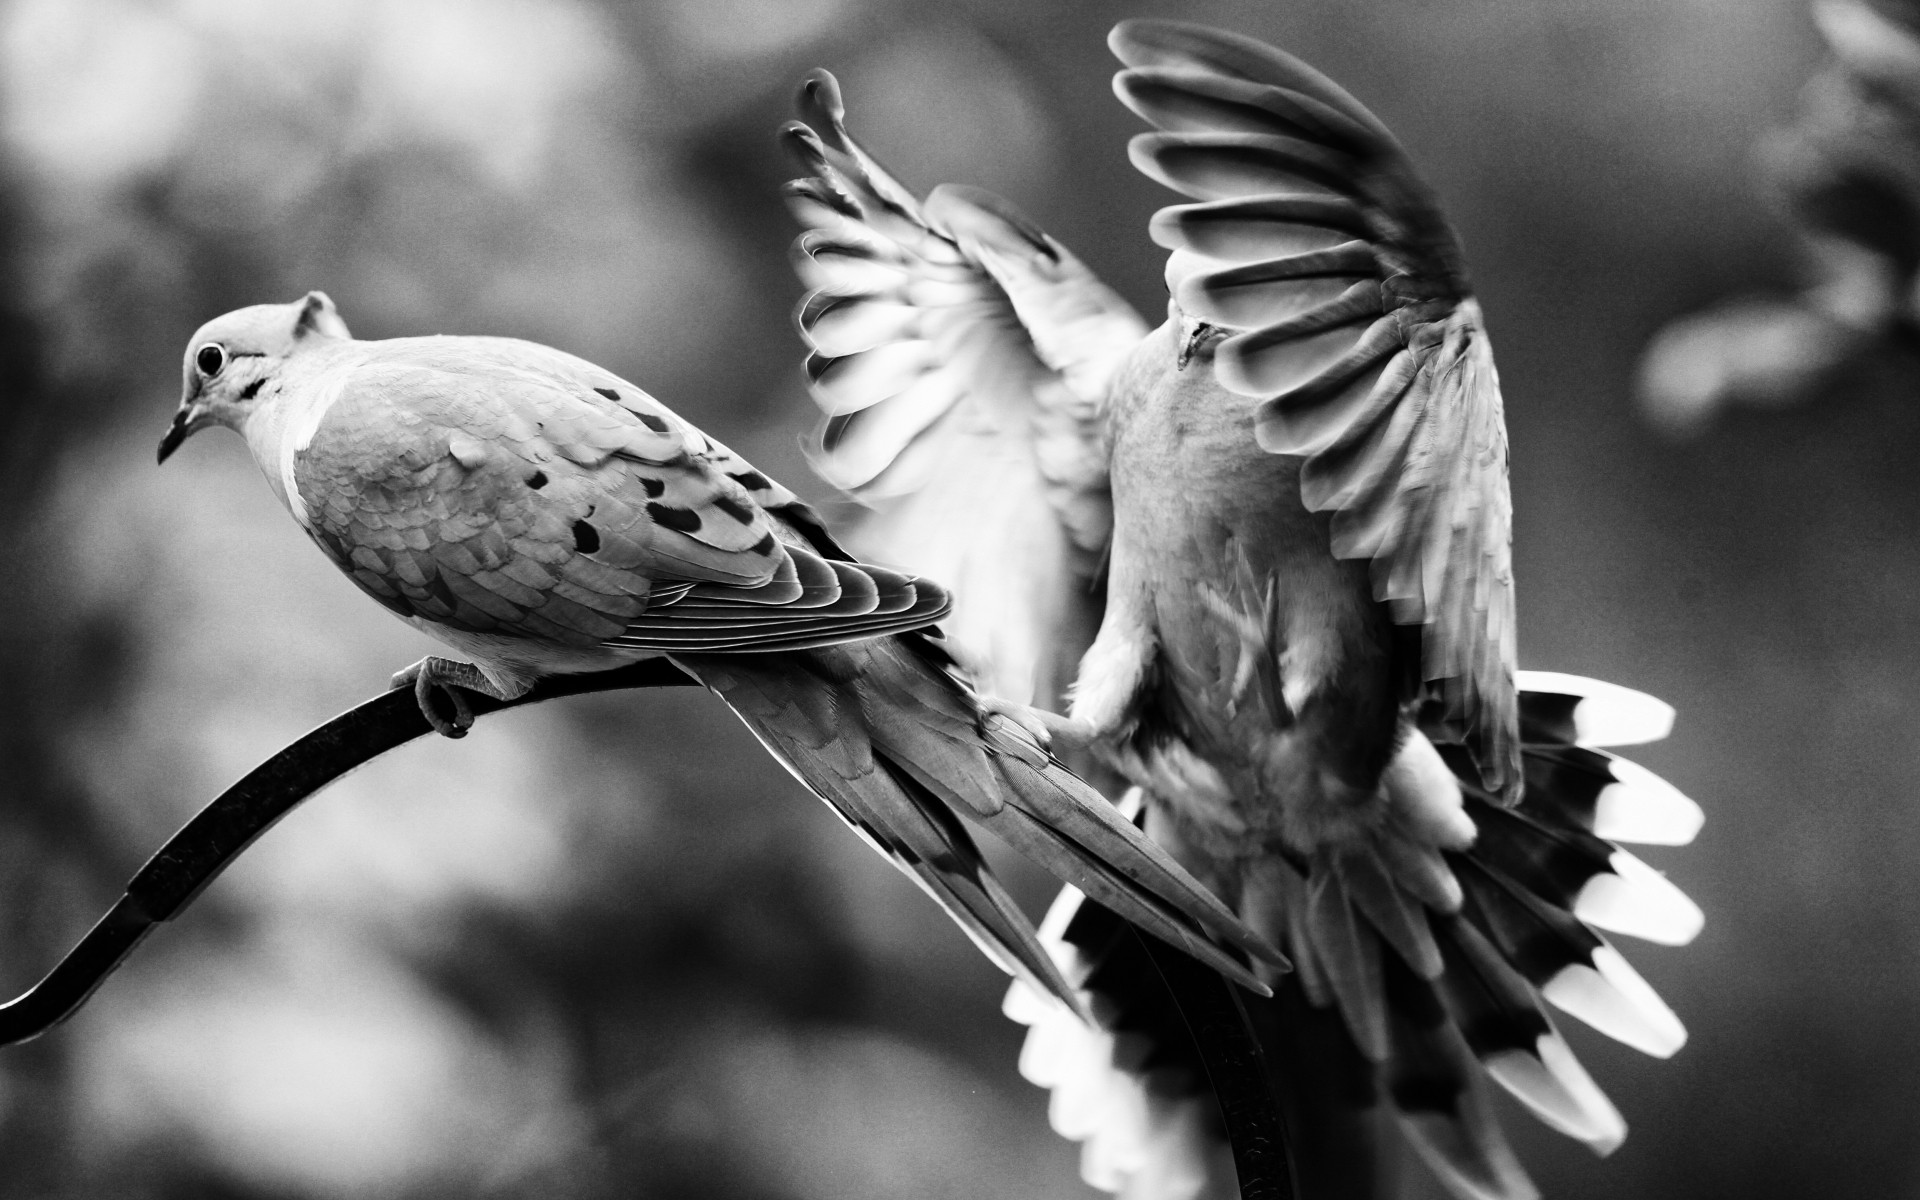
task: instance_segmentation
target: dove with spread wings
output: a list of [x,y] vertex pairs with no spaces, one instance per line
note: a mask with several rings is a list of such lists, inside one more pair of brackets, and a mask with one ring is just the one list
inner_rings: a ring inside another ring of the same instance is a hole
[[[1132,785],[1124,810],[1298,965],[1270,1002],[1252,1002],[1306,1196],[1361,1197],[1387,1187],[1380,1127],[1393,1124],[1458,1195],[1519,1198],[1533,1192],[1490,1113],[1489,1076],[1550,1125],[1607,1153],[1626,1126],[1557,1033],[1548,1004],[1650,1055],[1670,1056],[1686,1039],[1680,1021],[1598,931],[1684,944],[1701,928],[1699,908],[1618,842],[1686,843],[1702,823],[1698,806],[1645,770],[1600,748],[1664,737],[1673,711],[1652,697],[1588,679],[1516,670],[1507,442],[1495,362],[1454,234],[1402,147],[1368,109],[1315,70],[1257,41],[1188,24],[1134,20],[1112,32],[1118,98],[1154,127],[1129,146],[1137,169],[1191,200],[1154,214],[1147,234],[1166,251],[1167,319],[1156,328],[1004,199],[949,185],[918,199],[852,139],[833,77],[816,71],[785,134],[807,173],[787,190],[804,230],[795,247],[810,387],[827,414],[816,461],[826,477],[868,503],[860,544],[954,589],[950,643],[998,709],[1059,749],[1089,753]],[[1052,953],[1101,1019],[1090,1031],[1016,984],[1007,1012],[1030,1026],[1022,1072],[1051,1088],[1054,1127],[1081,1142],[1087,1181],[1138,1199],[1232,1194],[1189,1041],[1143,958],[1097,898],[1068,889],[1042,929]],[[1071,679],[1067,714],[1048,712]]]
[[1017,724],[985,709],[953,670],[934,625],[951,607],[938,583],[853,560],[804,502],[627,380],[562,351],[515,339],[447,336],[357,341],[322,292],[289,304],[251,306],[211,320],[192,336],[184,359],[182,401],[158,451],[162,463],[199,429],[223,425],[241,433],[274,492],[309,538],[371,598],[472,661],[431,656],[395,676],[439,732],[460,737],[473,722],[465,691],[515,699],[544,676],[604,670],[664,655],[723,699],[775,757],[887,859],[927,891],[999,966],[1073,1007],[1083,1003],[983,860],[961,817],[976,822],[1148,930],[1255,987],[1265,988],[1222,944],[1275,963],[1285,960]]

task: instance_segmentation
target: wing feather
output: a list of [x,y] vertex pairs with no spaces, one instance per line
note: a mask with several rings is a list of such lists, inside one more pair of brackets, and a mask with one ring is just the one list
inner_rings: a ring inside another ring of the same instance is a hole
[[1170,21],[1130,21],[1117,26],[1109,43],[1126,67],[1115,79],[1116,94],[1159,131],[1134,138],[1129,153],[1141,172],[1200,202],[1164,209],[1149,226],[1153,240],[1171,250],[1167,284],[1185,313],[1228,332],[1214,353],[1215,377],[1230,391],[1259,398],[1255,434],[1264,450],[1303,457],[1302,496],[1309,509],[1332,512],[1332,550],[1338,557],[1370,559],[1376,597],[1390,604],[1395,621],[1421,628],[1426,728],[1435,738],[1466,744],[1487,787],[1511,803],[1522,788],[1514,655],[1507,447],[1498,381],[1479,308],[1471,296],[1455,237],[1402,148],[1365,107],[1304,63],[1247,38]]
[[789,125],[786,140],[808,176],[788,185],[789,204],[805,229],[793,248],[796,271],[811,290],[796,310],[814,396],[828,416],[815,451],[820,474],[871,507],[855,536],[878,555],[952,584],[960,600],[946,630],[987,689],[1020,702],[1055,703],[1098,617],[1092,588],[1112,525],[1098,409],[1113,374],[1146,332],[1144,321],[1061,246],[996,197],[971,189],[941,188],[923,204],[847,134],[837,83],[817,71],[801,90],[802,123]]
[[635,387],[559,351],[504,339],[446,339],[379,342],[352,372],[295,465],[295,479],[314,539],[369,593],[396,612],[469,633],[502,634],[567,645],[688,653],[803,649],[922,627],[944,616],[950,604],[940,587],[898,572],[835,560],[805,531],[816,522],[793,495]]

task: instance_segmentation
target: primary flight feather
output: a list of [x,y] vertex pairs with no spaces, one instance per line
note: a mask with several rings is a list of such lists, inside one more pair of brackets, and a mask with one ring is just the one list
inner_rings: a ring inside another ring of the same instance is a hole
[[1263,989],[1229,948],[1279,963],[1280,956],[1017,724],[985,708],[956,674],[932,624],[950,610],[946,591],[930,581],[852,560],[799,499],[628,381],[560,350],[502,337],[426,337],[355,341],[324,293],[289,304],[246,307],[203,325],[185,352],[182,402],[158,452],[162,463],[194,432],[216,424],[236,429],[299,526],[363,590],[398,616],[466,655],[470,663],[433,656],[396,675],[440,733],[461,737],[472,721],[464,689],[510,700],[547,675],[597,671],[664,654],[725,700],[772,753],[876,849],[925,889],[1001,967],[1077,1009],[1083,1004],[983,861],[961,818],[979,823],[1148,931]]
[[[1359,101],[1301,62],[1247,38],[1171,21],[1128,21],[1113,31],[1118,97],[1153,126],[1129,147],[1137,168],[1191,200],[1155,214],[1147,232],[1168,254],[1168,317],[1154,329],[1060,244],[994,195],[946,185],[920,200],[850,137],[837,84],[823,71],[809,79],[787,140],[807,172],[788,189],[804,231],[794,258],[811,290],[797,313],[815,395],[829,415],[816,452],[822,474],[869,502],[864,542],[954,587],[953,646],[1001,711],[1053,743],[1088,750],[1131,782],[1143,828],[1299,964],[1272,1002],[1252,1005],[1287,1116],[1304,1194],[1357,1198],[1387,1185],[1373,1128],[1388,1111],[1448,1186],[1465,1197],[1527,1197],[1532,1189],[1494,1124],[1482,1079],[1491,1075],[1549,1124],[1606,1152],[1626,1126],[1559,1038],[1542,999],[1649,1054],[1671,1055],[1686,1038],[1679,1021],[1595,929],[1684,943],[1700,928],[1699,909],[1614,841],[1686,842],[1700,810],[1652,775],[1597,748],[1662,737],[1672,712],[1653,698],[1587,679],[1516,672],[1506,435],[1497,372],[1456,238],[1403,149]],[[1098,1001],[1105,1034],[1066,1027],[1014,988],[1008,1013],[1033,1026],[1021,1069],[1054,1090],[1054,1126],[1084,1143],[1087,1179],[1133,1198],[1226,1194],[1192,1046],[1112,918],[1069,888],[1042,933],[1068,979]]]

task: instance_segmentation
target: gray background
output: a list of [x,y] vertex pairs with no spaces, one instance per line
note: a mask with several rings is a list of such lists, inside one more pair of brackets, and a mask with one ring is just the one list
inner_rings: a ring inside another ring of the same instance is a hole
[[[235,438],[213,433],[154,469],[187,334],[225,309],[327,289],[358,336],[496,332],[544,340],[619,370],[792,485],[821,498],[794,443],[812,419],[799,379],[775,130],[806,67],[840,74],[857,131],[910,183],[971,182],[1005,192],[1150,313],[1164,303],[1144,220],[1171,197],[1129,170],[1122,147],[1140,125],[1111,98],[1104,31],[1124,15],[1184,15],[1271,40],[1323,68],[1377,110],[1432,178],[1462,231],[1500,359],[1512,435],[1523,665],[1592,674],[1661,694],[1682,712],[1674,739],[1636,756],[1700,800],[1709,822],[1695,847],[1646,853],[1704,906],[1709,926],[1689,949],[1626,948],[1693,1030],[1689,1047],[1660,1064],[1572,1028],[1569,1037],[1633,1125],[1626,1147],[1604,1163],[1506,1107],[1525,1161],[1553,1197],[1896,1195],[1916,1190],[1916,802],[1920,579],[1912,376],[1889,367],[1796,411],[1740,414],[1684,446],[1642,428],[1628,396],[1639,347],[1663,321],[1729,291],[1788,287],[1795,245],[1753,187],[1752,142],[1789,117],[1819,45],[1799,0],[1445,0],[1192,5],[878,0],[379,0],[296,6],[226,0],[11,0],[0,7],[0,493],[0,892],[0,990],[23,989],[101,912],[146,853],[225,782],[431,648],[339,578],[276,506]],[[680,693],[577,701],[490,722],[463,744],[416,745],[363,772],[285,822],[58,1034],[0,1056],[0,1197],[600,1196],[790,1198],[1091,1196],[1013,1065],[1019,1031],[997,1014],[1003,981],[935,910],[766,760],[717,701]],[[1043,905],[1048,881],[1000,855],[1023,900]]]

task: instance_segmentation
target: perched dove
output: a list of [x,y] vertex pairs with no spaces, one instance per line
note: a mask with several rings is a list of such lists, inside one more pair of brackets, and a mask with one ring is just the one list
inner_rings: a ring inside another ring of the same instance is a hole
[[[822,71],[808,81],[789,141],[810,175],[788,187],[803,232],[794,259],[811,290],[798,312],[814,394],[828,414],[817,463],[828,478],[872,503],[866,542],[955,588],[952,645],[1006,713],[1053,703],[1083,648],[1068,718],[1033,711],[1017,718],[1058,746],[1088,749],[1136,786],[1146,831],[1297,962],[1272,1001],[1250,1003],[1286,1114],[1304,1195],[1354,1200],[1389,1186],[1377,1132],[1388,1111],[1448,1187],[1469,1198],[1533,1195],[1490,1112],[1488,1074],[1547,1123],[1606,1153],[1626,1128],[1557,1033],[1541,998],[1650,1055],[1670,1056],[1686,1038],[1677,1018],[1595,929],[1683,944],[1701,927],[1698,907],[1615,842],[1686,843],[1702,822],[1698,806],[1646,771],[1597,748],[1663,737],[1673,710],[1638,692],[1572,676],[1516,673],[1506,440],[1495,368],[1453,233],[1401,148],[1373,114],[1314,70],[1255,41],[1190,25],[1139,20],[1113,31],[1118,97],[1157,128],[1131,143],[1137,168],[1195,201],[1158,212],[1149,235],[1168,250],[1169,318],[1154,330],[1062,246],[989,193],[948,186],[920,201],[848,137],[838,86]],[[1082,1142],[1087,1181],[1138,1200],[1233,1193],[1192,1043],[1169,1009],[1151,967],[1103,909],[1069,888],[1041,930],[1068,977],[1097,1001],[1103,1032],[1074,1027],[1015,984],[1007,1012],[1031,1026],[1021,1071],[1051,1089],[1054,1128]]]
[[[247,307],[204,324],[185,352],[183,400],[158,451],[162,462],[199,428],[222,424],[241,433],[273,489],[302,528],[357,585],[399,616],[470,657],[472,664],[430,656],[398,676],[440,732],[458,736],[471,721],[461,689],[512,699],[545,675],[595,671],[665,654],[724,699],[779,760],[890,861],[927,890],[1003,969],[1074,1006],[1081,1003],[980,856],[959,816],[969,817],[1148,930],[1257,988],[1261,984],[1213,939],[1270,961],[1285,961],[1015,723],[981,711],[929,627],[950,605],[938,585],[850,559],[804,503],[629,382],[564,352],[512,339],[449,336],[355,341],[323,293],[290,304]],[[452,702],[452,718],[435,711],[441,692]]]

